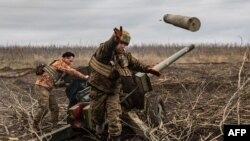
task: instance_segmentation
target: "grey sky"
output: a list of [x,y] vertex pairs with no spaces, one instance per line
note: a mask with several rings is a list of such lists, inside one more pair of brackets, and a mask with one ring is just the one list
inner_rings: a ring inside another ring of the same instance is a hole
[[[69,44],[73,45],[77,44],[84,45],[96,45],[109,38],[112,33],[113,28],[121,25],[132,34],[132,44],[151,43],[213,43],[217,42],[221,43],[240,43],[242,38],[244,43],[250,42],[250,30],[249,26],[250,20],[249,16],[250,10],[250,1],[244,0],[154,0],[94,0],[0,0],[0,45],[12,44],[23,45],[31,44],[34,45],[46,45],[50,44],[63,45]],[[198,17],[201,21],[201,29],[196,32],[191,32],[165,23],[159,20],[167,13]]]

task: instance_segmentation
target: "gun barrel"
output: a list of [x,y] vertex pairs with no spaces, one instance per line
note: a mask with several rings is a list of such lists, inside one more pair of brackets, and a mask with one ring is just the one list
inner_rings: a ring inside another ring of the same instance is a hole
[[[177,60],[181,57],[195,48],[195,45],[192,44],[192,45],[186,47],[180,50],[171,56],[161,62],[153,67],[153,69],[158,70],[156,71],[161,71],[168,66]],[[148,74],[148,76],[153,76],[150,74]]]

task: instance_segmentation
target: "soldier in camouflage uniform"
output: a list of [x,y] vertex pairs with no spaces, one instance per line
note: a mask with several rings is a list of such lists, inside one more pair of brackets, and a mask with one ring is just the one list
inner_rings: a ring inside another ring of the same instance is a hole
[[119,97],[121,92],[121,77],[132,77],[132,71],[151,73],[158,76],[160,75],[160,73],[145,65],[141,63],[131,55],[132,54],[124,51],[125,47],[129,45],[130,39],[130,34],[126,31],[122,30],[121,26],[119,31],[116,27],[114,30],[114,33],[111,38],[107,41],[101,44],[92,57],[89,64],[93,71],[92,71],[88,81],[91,86],[92,86],[90,94],[90,101],[92,116],[92,120],[96,127],[96,131],[97,135],[101,135],[104,129],[105,113],[108,123],[108,131],[112,141],[119,141],[122,128],[120,120],[121,110],[120,101]]
[[38,130],[38,126],[43,118],[50,109],[51,112],[51,122],[55,125],[56,125],[58,121],[59,109],[58,105],[56,101],[55,97],[51,92],[51,91],[55,86],[55,85],[59,80],[62,76],[64,72],[65,73],[73,75],[83,79],[88,79],[88,75],[85,75],[79,72],[70,66],[73,61],[75,55],[70,52],[66,52],[62,55],[62,59],[56,60],[51,63],[51,64],[46,66],[42,68],[42,70],[41,74],[36,74],[38,75],[35,83],[35,92],[38,96],[38,102],[39,106],[37,112],[37,113],[34,118],[34,120],[33,127],[37,130]]

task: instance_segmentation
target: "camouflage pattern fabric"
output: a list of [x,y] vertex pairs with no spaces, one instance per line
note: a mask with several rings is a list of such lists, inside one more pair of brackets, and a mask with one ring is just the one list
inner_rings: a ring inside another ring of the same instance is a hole
[[130,37],[131,38],[129,33],[127,31],[123,30],[122,35],[120,40],[128,45],[130,41]]
[[[88,81],[92,88],[90,94],[90,99],[92,111],[92,120],[95,125],[101,126],[105,120],[105,113],[108,121],[108,131],[111,136],[119,136],[122,130],[120,120],[121,110],[119,97],[121,92],[121,76],[125,75],[127,76],[131,76],[130,72],[135,71],[145,72],[148,66],[141,63],[136,59],[129,53],[124,52],[123,56],[127,59],[121,63],[124,65],[116,66],[120,60],[115,60],[117,55],[115,51],[116,47],[119,43],[115,38],[114,34],[109,40],[101,44],[99,48],[98,48],[93,56],[98,62],[94,64],[102,63],[103,65],[112,67],[112,71],[110,75],[104,75],[98,72],[99,70],[95,70],[95,68],[91,68],[94,70],[91,73]],[[110,63],[114,61],[114,64]],[[126,40],[128,41],[128,37]]]
[[120,86],[117,86],[115,89],[114,93],[110,94],[107,94],[97,89],[93,88],[92,89],[90,93],[90,98],[92,99],[90,105],[91,103],[91,112],[93,123],[97,125],[102,125],[105,121],[105,113],[107,113],[107,119],[109,126],[108,125],[108,130],[109,134],[113,136],[117,136],[121,134],[122,128],[120,120],[121,110],[120,104],[119,102],[120,90]]
[[[111,93],[112,92],[117,80],[120,76],[119,72],[117,72],[121,70],[114,70],[110,76],[110,77],[105,76],[101,74],[97,71],[93,70],[91,73],[91,74],[88,81],[90,84],[90,85],[95,87],[98,89],[107,93]],[[94,55],[95,59],[99,62],[105,65],[108,65],[112,67],[112,66],[110,63],[110,61],[114,60],[115,56],[114,53],[115,49],[118,44],[113,35],[109,40],[104,43],[100,44],[100,46],[96,51]],[[143,64],[138,60],[131,55],[131,53],[124,53],[125,57],[127,58],[128,64],[127,68],[131,71],[147,72],[146,71],[147,66]],[[120,68],[119,66],[116,68]]]
[[39,106],[37,112],[37,113],[34,118],[34,124],[38,125],[50,109],[51,113],[51,121],[53,124],[58,122],[59,110],[59,108],[54,95],[50,93],[52,92],[44,87],[37,85],[35,85],[35,92],[38,96],[38,102]]
[[[84,75],[67,64],[61,59],[57,60],[56,60],[51,64],[50,65],[51,68],[57,71],[66,73],[71,75],[76,76],[80,78],[84,79]],[[43,74],[37,77],[35,84],[45,87],[49,89],[52,89],[54,86],[55,85],[54,80],[49,73],[45,71]]]

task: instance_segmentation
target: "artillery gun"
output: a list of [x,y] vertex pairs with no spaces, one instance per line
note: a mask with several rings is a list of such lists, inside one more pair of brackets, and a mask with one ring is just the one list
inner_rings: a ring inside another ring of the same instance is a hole
[[[152,95],[152,91],[153,89],[150,80],[151,74],[138,72],[133,75],[135,84],[129,84],[123,88],[124,93],[122,94],[120,98],[123,111],[122,121],[126,121],[127,125],[131,125],[131,129],[135,133],[142,136],[144,140],[148,140],[146,136],[151,130],[151,127],[157,126],[161,123],[165,116],[165,110],[163,101],[160,95]],[[82,80],[73,80],[66,90],[66,93],[70,100],[69,108],[68,113],[68,125],[52,132],[45,134],[42,138],[46,139],[49,136],[51,141],[58,141],[65,140],[72,137],[83,133],[77,129],[83,129],[93,133],[95,128],[91,120],[91,109],[89,103],[89,92],[91,88],[87,85],[86,81]],[[174,54],[153,67],[156,71],[161,71],[187,53],[194,49],[195,45],[191,45],[184,48]],[[143,111],[145,115],[149,115],[151,121],[151,125],[147,124],[140,119],[138,115],[138,111]],[[89,67],[84,67],[79,69],[86,74],[90,73]]]

